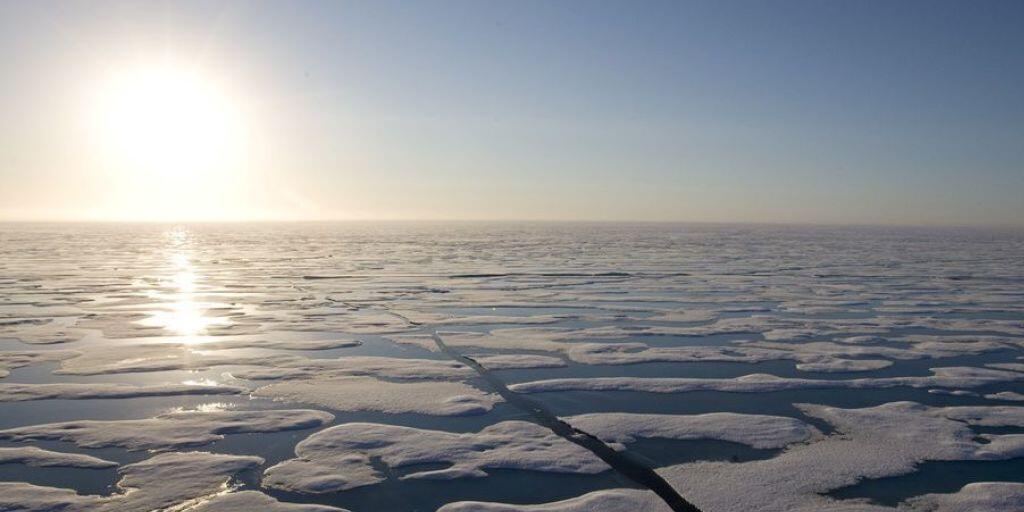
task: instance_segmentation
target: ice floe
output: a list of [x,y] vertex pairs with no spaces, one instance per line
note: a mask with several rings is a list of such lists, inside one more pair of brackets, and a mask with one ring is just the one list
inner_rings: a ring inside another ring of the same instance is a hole
[[146,385],[139,385],[107,383],[69,383],[26,384],[10,383],[0,383],[0,402],[58,399],[66,400],[132,398],[162,396],[197,395],[225,395],[245,393],[249,388],[229,385],[211,384],[179,384],[175,383]]
[[471,358],[484,367],[490,370],[515,369],[548,368],[564,367],[568,364],[563,360],[557,357],[528,354],[501,354],[497,355],[470,355]]
[[607,442],[630,443],[639,438],[694,439],[712,439],[740,443],[761,449],[781,448],[792,443],[806,441],[816,434],[816,430],[799,419],[785,417],[717,412],[695,415],[636,414],[628,413],[598,413],[573,416],[562,418],[569,424]]
[[1024,401],[1024,394],[1016,392],[1008,391],[1001,392],[983,395],[987,398],[995,400],[1016,401]]
[[[894,508],[860,502],[832,502],[819,509],[807,508],[793,509],[808,512],[819,510],[830,512],[1024,512],[1024,484],[1009,482],[978,482],[966,485],[959,491],[949,494],[929,494],[912,498]],[[578,497],[558,502],[530,505],[477,502],[455,502],[441,507],[437,512],[632,512],[636,511],[667,512],[671,509],[654,494],[648,491],[625,489],[597,491]],[[705,512],[717,512],[719,509],[705,509]]]
[[[595,339],[635,338],[646,335],[672,334],[675,328],[659,327],[624,328],[615,326],[575,330],[520,327],[495,329],[488,333],[447,331],[440,333],[446,345],[455,348],[481,348],[500,351],[521,350],[561,353],[578,364],[613,365],[660,362],[738,362],[755,363],[776,360],[794,360],[798,370],[818,372],[851,372],[876,370],[891,366],[893,360],[905,360],[948,357],[988,352],[1007,348],[1005,340],[938,341],[932,337],[908,343],[906,349],[870,343],[844,343],[817,341],[800,342],[754,341],[733,342],[722,346],[700,346],[653,347],[639,341],[621,342],[591,342]],[[416,345],[431,350],[438,350],[432,338],[425,335],[403,335],[392,337],[396,342]]]
[[296,458],[285,461],[265,471],[264,484],[268,487],[307,493],[333,492],[380,482],[384,477],[368,462],[372,457],[393,468],[429,463],[445,463],[448,467],[416,471],[407,474],[401,479],[446,479],[487,476],[487,469],[512,469],[568,473],[600,473],[610,468],[589,451],[556,435],[546,428],[524,421],[506,421],[487,427],[476,433],[457,433],[369,423],[352,423],[335,426],[312,435],[296,446]]
[[117,463],[82,454],[58,452],[46,450],[31,446],[23,447],[0,447],[0,464],[17,463],[40,467],[69,467],[99,469],[117,467]]
[[909,499],[902,508],[915,512],[981,512],[985,511],[1000,512],[1024,512],[1024,484],[1013,482],[977,482],[968,484],[955,493],[947,494],[929,494]]
[[528,325],[556,323],[566,318],[566,315],[559,316],[553,315],[506,316],[492,315],[459,315],[408,310],[391,310],[395,313],[400,315],[413,323],[435,326],[452,325],[478,325],[501,324],[519,324]]
[[440,379],[458,379],[474,376],[475,372],[461,363],[448,360],[420,359],[371,356],[347,356],[334,359],[315,359],[299,357],[292,357],[282,360],[276,360],[276,364],[271,362],[261,362],[267,366],[249,368],[232,372],[235,377],[254,380],[294,379],[327,378],[349,376],[372,376],[399,380]]
[[260,457],[227,455],[198,452],[163,453],[139,462],[121,467],[117,493],[107,496],[77,494],[74,490],[39,486],[26,483],[0,483],[0,510],[15,510],[21,512],[50,512],[58,510],[65,512],[150,512],[156,510],[187,510],[228,491],[228,483],[238,474],[256,469],[263,461]]
[[579,497],[557,502],[532,505],[523,505],[481,502],[458,502],[448,504],[440,508],[437,512],[640,512],[667,512],[671,510],[657,495],[650,491],[631,489],[613,489],[592,492]]
[[221,439],[227,434],[276,432],[317,427],[332,421],[334,416],[323,411],[307,410],[276,410],[230,411],[182,411],[169,413],[152,418],[135,420],[84,420],[45,424],[0,430],[0,439],[21,441],[30,440],[57,440],[71,442],[79,446],[90,448],[119,447],[131,450],[143,450],[160,451],[207,444]]
[[482,414],[492,409],[494,404],[501,401],[500,397],[492,393],[485,393],[472,386],[460,382],[436,381],[411,383],[386,381],[364,376],[338,377],[289,380],[261,387],[254,391],[252,395],[293,403],[304,403],[345,411],[376,411],[395,414],[404,413],[417,413],[441,416],[452,416]]
[[344,509],[321,505],[288,503],[279,501],[265,494],[255,491],[239,491],[220,494],[201,502],[194,507],[189,508],[187,512],[348,512]]
[[223,365],[272,365],[297,359],[296,356],[281,354],[261,356],[251,355],[226,355],[214,350],[205,352],[200,346],[169,343],[150,343],[146,344],[122,345],[115,349],[91,351],[79,354],[75,357],[64,359],[54,373],[70,375],[95,375],[121,373],[203,369]]
[[918,463],[928,460],[992,460],[1020,456],[1024,445],[1020,435],[987,435],[985,442],[976,441],[976,434],[961,420],[972,417],[975,423],[1001,422],[1000,417],[1008,414],[1001,408],[933,408],[910,402],[896,402],[863,409],[849,409],[807,404],[798,406],[804,413],[830,423],[838,432],[811,443],[793,445],[776,458],[742,463],[700,462],[668,467],[659,470],[682,494],[706,511],[731,512],[758,510],[765,512],[850,510],[851,504],[822,496],[828,491],[854,484],[862,479],[894,476],[912,472]]
[[971,367],[932,368],[932,376],[883,377],[837,380],[785,378],[767,374],[752,374],[734,378],[719,379],[612,377],[552,379],[514,384],[509,386],[511,390],[523,393],[582,390],[593,391],[637,391],[657,393],[678,393],[698,391],[714,391],[752,393],[802,389],[826,389],[830,388],[853,389],[885,388],[901,386],[926,387],[971,388],[991,384],[1024,380],[1024,375],[1013,372]]
[[819,361],[800,362],[795,366],[799,370],[810,372],[855,372],[876,370],[886,368],[892,365],[892,361],[881,359],[850,359],[826,358]]
[[61,360],[60,367],[53,373],[65,375],[94,375],[175,370],[199,370],[222,366],[245,367],[231,373],[236,377],[257,380],[264,379],[358,375],[369,375],[399,379],[459,378],[473,375],[472,370],[457,362],[445,360],[419,359],[373,356],[350,356],[335,358],[312,358],[291,354],[249,355],[245,354],[226,354],[217,349],[207,350],[202,346],[152,343],[121,346],[117,350],[89,352]]

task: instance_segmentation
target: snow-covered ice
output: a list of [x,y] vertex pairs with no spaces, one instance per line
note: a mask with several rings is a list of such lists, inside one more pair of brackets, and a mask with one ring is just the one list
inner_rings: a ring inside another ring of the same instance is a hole
[[[346,489],[379,482],[384,478],[369,464],[372,457],[392,468],[428,463],[445,463],[445,468],[411,472],[402,479],[449,479],[487,476],[487,469],[515,469],[562,473],[596,473],[608,470],[608,466],[589,451],[554,434],[546,428],[529,422],[507,421],[487,427],[479,432],[460,434],[431,430],[363,423],[344,424],[316,433],[297,445],[296,452],[297,458],[285,461],[267,470],[264,483],[271,487],[310,493],[319,493]],[[337,480],[325,479],[323,475],[337,475]]]
[[[1024,481],[990,482],[969,468],[993,468],[1009,476],[1024,457],[1024,259],[1024,237],[1000,232],[809,227],[644,225],[360,224],[304,225],[32,225],[0,227],[0,510],[94,512],[169,510],[174,512],[431,510],[557,512],[667,510],[655,478],[706,512],[766,511],[931,512],[1024,510]],[[903,493],[884,504],[871,501],[871,482],[891,477]],[[948,465],[950,477],[912,480],[931,463]],[[868,500],[834,498],[864,482]],[[97,490],[119,478],[109,495]]]
[[293,403],[305,403],[343,411],[376,411],[396,414],[401,413],[416,413],[441,416],[454,416],[487,413],[501,398],[492,393],[487,393],[464,383],[440,381],[406,382],[389,382],[370,377],[351,376],[314,379],[294,379],[264,386],[255,390],[252,395]]
[[306,410],[279,410],[229,411],[186,411],[174,412],[148,419],[103,421],[95,420],[85,420],[28,426],[0,431],[0,439],[17,440],[58,440],[72,442],[82,447],[95,448],[116,446],[131,450],[143,450],[160,451],[206,444],[222,439],[225,434],[264,433],[317,427],[333,420],[333,415],[322,411]]

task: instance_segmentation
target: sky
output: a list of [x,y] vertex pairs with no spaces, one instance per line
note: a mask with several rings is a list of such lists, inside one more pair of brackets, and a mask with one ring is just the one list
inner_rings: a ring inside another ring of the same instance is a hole
[[1024,226],[1024,1],[514,1],[475,1],[259,2],[0,2],[0,220],[292,220],[401,219],[662,221]]

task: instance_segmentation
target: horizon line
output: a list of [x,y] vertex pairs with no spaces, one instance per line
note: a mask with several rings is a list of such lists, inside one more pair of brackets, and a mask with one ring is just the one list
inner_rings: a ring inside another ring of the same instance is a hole
[[0,219],[0,224],[133,224],[137,225],[228,224],[368,224],[376,223],[387,224],[409,223],[414,224],[444,223],[485,224],[583,224],[658,225],[753,226],[847,228],[902,228],[1007,230],[1024,230],[1024,224],[996,223],[966,223],[962,224],[944,223],[855,222],[775,221],[709,220],[623,219],[535,219],[441,218],[430,219],[418,218],[392,218],[370,219],[361,218],[275,219],[258,218],[246,219],[81,219]]

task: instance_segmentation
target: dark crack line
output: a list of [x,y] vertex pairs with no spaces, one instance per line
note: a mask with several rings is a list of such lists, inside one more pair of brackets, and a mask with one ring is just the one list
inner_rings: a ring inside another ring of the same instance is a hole
[[446,345],[435,329],[430,328],[429,332],[439,349],[448,356],[472,368],[508,403],[530,414],[536,423],[549,429],[555,434],[588,450],[624,476],[656,493],[674,512],[701,512],[696,506],[687,501],[666,481],[656,472],[627,454],[615,450],[595,436],[577,428],[559,418],[541,404],[508,389],[504,382],[475,360],[462,354]]

